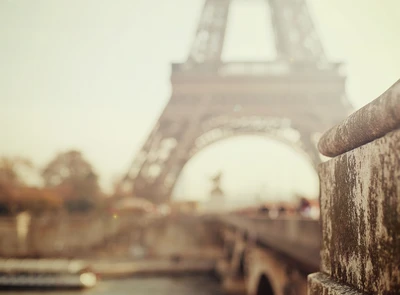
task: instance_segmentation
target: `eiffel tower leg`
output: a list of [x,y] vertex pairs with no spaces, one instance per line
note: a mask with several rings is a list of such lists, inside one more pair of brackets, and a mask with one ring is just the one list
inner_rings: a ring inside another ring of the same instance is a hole
[[181,139],[179,134],[184,124],[179,124],[176,122],[164,120],[162,117],[150,136],[132,165],[129,173],[129,177],[133,186],[133,192],[136,197],[145,198],[153,202],[158,203],[168,200],[171,193],[172,187],[167,185],[171,178],[171,164],[176,169],[177,163],[173,163],[172,159],[176,158],[177,149]]
[[[177,110],[175,105],[171,102],[167,105],[156,126],[133,164],[127,177],[133,184],[133,192],[135,196],[145,198],[157,203],[161,203],[169,201],[175,184],[182,169],[190,157],[190,152],[196,139],[201,133],[200,124],[203,114],[207,109],[209,98],[205,97],[198,100],[195,106],[190,106],[191,112],[184,112]],[[177,116],[177,113],[183,113],[183,116]]]
[[313,23],[305,0],[269,0],[274,28],[276,45],[278,53],[281,58],[295,62],[326,62],[325,54],[320,40],[317,34]]

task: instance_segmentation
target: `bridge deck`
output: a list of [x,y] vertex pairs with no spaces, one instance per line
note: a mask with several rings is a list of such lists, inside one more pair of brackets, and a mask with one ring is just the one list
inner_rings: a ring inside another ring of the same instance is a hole
[[321,241],[320,225],[317,220],[305,219],[271,219],[263,217],[250,217],[229,215],[219,217],[222,222],[247,234],[249,238],[290,258],[299,262],[309,271],[315,271],[319,269],[320,261],[320,239]]

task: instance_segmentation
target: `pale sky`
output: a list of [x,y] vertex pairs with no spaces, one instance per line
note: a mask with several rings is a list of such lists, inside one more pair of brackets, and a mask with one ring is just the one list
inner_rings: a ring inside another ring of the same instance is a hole
[[[170,95],[170,62],[185,60],[191,43],[203,2],[198,0],[0,0],[0,155],[22,155],[30,158],[41,167],[58,152],[71,148],[80,149],[93,164],[100,176],[102,187],[109,188],[112,177],[126,172],[134,156],[143,143]],[[400,0],[308,0],[320,37],[331,61],[345,61],[348,78],[347,88],[349,98],[357,108],[377,97],[400,77]],[[261,138],[241,138],[216,144],[201,152],[189,162],[176,190],[194,197],[203,195],[208,188],[206,178],[212,172],[209,168],[226,170],[225,190],[240,192],[250,186],[255,191],[265,189],[290,192],[294,190],[312,194],[317,190],[315,174],[309,171],[303,159],[294,160],[293,152],[278,144]],[[249,54],[267,58],[273,57],[272,44],[264,36],[270,34],[262,17],[266,10],[257,9],[257,3],[247,7],[236,3],[224,55],[224,59],[248,58]],[[247,150],[248,157],[238,163],[250,168],[257,177],[250,178],[248,170],[238,174],[237,154]],[[287,175],[271,167],[278,158],[282,167],[294,167]],[[226,161],[216,168],[215,160],[223,152]],[[248,177],[241,189],[237,187],[237,179]],[[262,162],[253,162],[262,153]],[[258,176],[260,185],[253,183]]]

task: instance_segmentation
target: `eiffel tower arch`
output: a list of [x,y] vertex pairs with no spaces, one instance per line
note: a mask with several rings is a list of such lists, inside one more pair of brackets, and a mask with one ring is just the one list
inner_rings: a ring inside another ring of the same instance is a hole
[[171,82],[172,86],[172,95],[150,135],[135,159],[125,179],[125,185],[130,186],[135,196],[144,197],[156,203],[167,202],[182,168],[193,155],[206,146],[227,137],[243,134],[258,134],[271,137],[288,144],[304,154],[315,167],[320,161],[320,156],[316,148],[316,137],[321,133],[347,116],[352,109],[345,96],[345,77],[339,73],[340,64],[329,62],[326,57],[307,8],[305,0],[265,0],[269,7],[274,35],[277,58],[271,61],[247,62],[223,62],[221,58],[230,4],[234,0],[206,0],[188,58],[184,63],[172,64]]

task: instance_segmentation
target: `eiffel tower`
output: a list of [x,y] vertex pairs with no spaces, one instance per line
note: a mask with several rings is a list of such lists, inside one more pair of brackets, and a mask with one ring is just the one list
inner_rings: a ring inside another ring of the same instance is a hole
[[310,16],[305,0],[264,0],[269,7],[277,56],[275,60],[254,62],[223,62],[221,58],[226,30],[229,8],[233,0],[206,0],[188,58],[184,63],[172,64],[172,95],[150,135],[135,159],[124,180],[124,187],[130,189],[135,196],[146,198],[155,203],[168,202],[177,179],[184,166],[192,156],[205,147],[224,138],[242,134],[257,134],[270,137],[285,143],[302,153],[315,166],[321,161],[316,146],[319,134],[346,117],[352,109],[345,95],[345,77],[339,73],[340,64],[328,61]]

